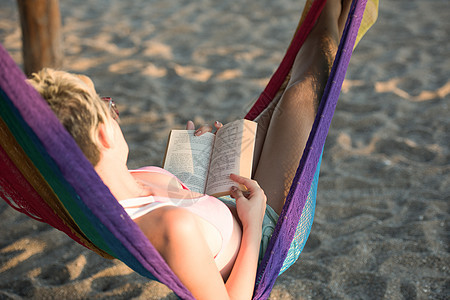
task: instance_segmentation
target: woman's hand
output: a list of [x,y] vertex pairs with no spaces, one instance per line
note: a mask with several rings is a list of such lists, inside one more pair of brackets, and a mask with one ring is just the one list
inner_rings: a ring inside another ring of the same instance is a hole
[[265,194],[256,181],[232,173],[229,178],[238,183],[246,186],[249,192],[243,192],[236,187],[232,187],[231,191],[231,195],[236,201],[236,206],[238,215],[244,229],[252,229],[261,230],[263,220],[266,207],[266,203],[267,199]]
[[249,193],[240,191],[236,186],[231,189],[231,195],[236,201],[237,212],[243,228],[241,243],[240,249],[231,273],[226,283],[228,294],[231,299],[251,299],[257,270],[262,231],[262,224],[266,207],[266,197],[263,191],[259,186],[256,181],[237,175],[231,173],[230,179],[247,187]]
[[[213,127],[208,124],[206,124],[201,126],[195,131],[194,135],[197,136],[199,136],[207,132],[212,132],[213,128]],[[186,127],[187,130],[195,130],[195,126],[193,122],[192,121],[188,121]],[[214,126],[216,129],[216,133],[223,125],[221,122],[217,121],[215,121]]]

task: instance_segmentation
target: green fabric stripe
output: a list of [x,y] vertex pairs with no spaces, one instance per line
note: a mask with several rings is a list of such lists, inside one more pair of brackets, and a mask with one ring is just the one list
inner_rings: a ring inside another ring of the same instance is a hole
[[111,255],[115,257],[114,253],[107,245],[102,237],[92,225],[81,209],[78,205],[79,197],[73,188],[65,181],[51,158],[47,155],[45,150],[36,136],[20,116],[16,108],[12,106],[8,97],[0,90],[0,115],[24,151],[48,183],[60,201],[83,232],[95,245]]

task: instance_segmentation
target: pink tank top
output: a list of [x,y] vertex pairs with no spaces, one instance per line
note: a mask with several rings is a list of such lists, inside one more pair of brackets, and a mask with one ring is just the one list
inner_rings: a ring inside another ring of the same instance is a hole
[[[217,198],[208,195],[204,195],[197,198],[189,199],[181,199],[156,196],[151,196],[128,199],[119,201],[129,216],[133,219],[140,217],[156,209],[165,206],[175,206],[184,208],[207,221],[215,227],[219,232],[222,238],[222,245],[220,250],[215,256],[216,260],[231,239],[233,228],[233,217],[228,207]],[[176,176],[164,169],[156,167],[146,167],[136,170],[130,170],[131,174],[141,173],[156,173],[168,175],[176,179],[184,189],[189,190]]]

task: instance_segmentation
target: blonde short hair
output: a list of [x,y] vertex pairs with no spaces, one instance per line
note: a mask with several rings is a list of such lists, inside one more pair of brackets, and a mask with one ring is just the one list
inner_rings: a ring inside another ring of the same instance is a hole
[[108,125],[110,121],[108,108],[96,93],[94,89],[90,87],[77,76],[66,72],[47,68],[33,74],[31,78],[27,80],[41,95],[47,102],[62,124],[72,136],[84,154],[92,164],[93,166],[97,165],[100,159],[100,143],[98,137],[98,128],[101,123]]

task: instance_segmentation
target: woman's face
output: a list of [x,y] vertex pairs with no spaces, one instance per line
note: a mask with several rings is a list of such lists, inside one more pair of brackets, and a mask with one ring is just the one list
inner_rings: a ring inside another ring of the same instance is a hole
[[129,152],[129,148],[127,143],[123,135],[123,133],[117,121],[111,121],[113,122],[114,134],[114,142],[117,149],[118,154],[125,164],[126,164],[128,157]]

